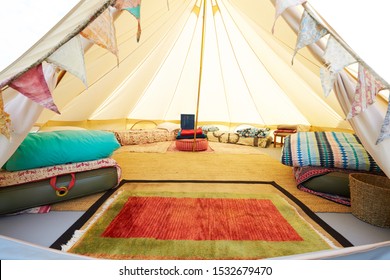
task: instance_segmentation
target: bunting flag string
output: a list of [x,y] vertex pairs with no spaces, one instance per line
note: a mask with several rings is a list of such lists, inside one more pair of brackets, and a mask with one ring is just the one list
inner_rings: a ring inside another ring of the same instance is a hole
[[32,68],[22,75],[10,83],[9,86],[34,101],[48,109],[60,114],[60,113],[57,107],[54,103],[51,92],[46,82],[42,67],[42,63]]
[[367,109],[369,105],[372,105],[375,101],[376,95],[382,90],[386,88],[381,82],[377,81],[373,75],[360,64],[359,63],[358,76],[358,82],[355,93],[354,100],[352,104],[352,107],[347,117],[347,119],[354,117]]
[[84,51],[82,45],[80,36],[77,35],[63,45],[50,56],[46,60],[46,61],[55,65],[63,70],[65,70],[78,78],[83,82],[86,87],[88,87],[87,83],[84,56]]
[[10,134],[11,136],[10,130],[11,122],[9,114],[4,111],[3,95],[1,89],[0,92],[0,134],[4,135],[7,139],[10,139]]
[[[84,50],[81,41],[80,35],[112,53],[117,57],[117,62],[119,63],[117,42],[116,39],[116,33],[113,18],[109,8],[107,9],[90,23],[87,27],[44,60],[72,74],[78,78],[88,87],[87,82],[84,55]],[[40,64],[30,69],[15,80],[10,79],[1,82],[1,87],[8,86],[16,90],[33,101],[38,103],[48,109],[60,114],[60,113],[52,98],[52,94],[47,84],[43,73],[42,64]],[[128,11],[137,18],[139,24],[137,34],[137,40],[138,42],[141,34],[140,21],[140,10],[141,0],[118,0],[115,4],[115,8],[122,7]],[[3,104],[1,104],[0,113],[0,134],[9,135],[7,127],[9,127],[9,115],[3,111]]]
[[295,56],[299,49],[312,44],[316,42],[323,37],[328,34],[328,30],[325,28],[320,24],[305,10],[304,10],[300,25],[300,28],[298,34],[296,45],[292,59],[292,65]]
[[276,0],[275,3],[275,17],[274,22],[272,28],[272,33],[274,33],[274,29],[276,21],[278,18],[286,9],[291,7],[300,5],[308,1],[304,0]]
[[[326,63],[327,67],[320,69],[320,76],[322,88],[325,96],[327,98],[334,85],[338,72],[350,65],[357,62],[356,55],[348,51],[330,34],[323,56],[323,58]],[[359,62],[358,81],[356,88],[354,99],[352,103],[350,111],[347,116],[348,120],[365,111],[368,107],[374,103],[378,92],[384,89],[388,89],[386,82],[374,72],[372,73]],[[326,35],[331,33],[314,19],[305,9],[302,16],[296,44],[292,58],[292,65],[295,56],[300,49],[314,43]],[[303,0],[275,0],[275,17],[271,32],[274,33],[274,29],[277,18],[288,8],[307,2]],[[385,116],[376,144],[380,143],[385,139],[390,137],[390,102]]]
[[80,34],[87,39],[91,40],[94,43],[101,47],[106,49],[115,55],[119,61],[118,55],[118,51],[116,39],[115,29],[112,15],[109,9],[106,9],[101,15],[92,22],[83,30],[82,30]]
[[114,6],[116,9],[121,10],[126,10],[136,18],[138,22],[137,33],[137,37],[136,35],[137,41],[138,42],[139,42],[141,34],[140,14],[141,4],[141,0],[117,0]]
[[323,56],[323,58],[329,67],[325,68],[320,68],[320,77],[323,90],[325,97],[328,97],[334,85],[337,73],[347,66],[358,61],[354,58],[331,34],[328,39],[326,47]]

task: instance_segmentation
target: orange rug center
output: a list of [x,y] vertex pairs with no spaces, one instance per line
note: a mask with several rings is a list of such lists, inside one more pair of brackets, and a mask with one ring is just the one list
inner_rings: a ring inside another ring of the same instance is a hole
[[163,240],[210,240],[289,241],[299,241],[303,240],[280,213],[271,200],[257,199],[198,198],[149,197],[130,197],[122,209],[105,230],[101,237],[122,238],[151,238]]

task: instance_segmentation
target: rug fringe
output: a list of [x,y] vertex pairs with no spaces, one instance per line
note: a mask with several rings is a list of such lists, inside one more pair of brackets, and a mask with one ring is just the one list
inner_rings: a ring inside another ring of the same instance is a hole
[[90,220],[84,229],[76,230],[73,234],[70,240],[65,244],[61,245],[61,251],[63,251],[68,252],[82,237],[86,232],[103,214],[122,192],[123,191],[120,191],[112,197],[107,200],[102,206],[100,212],[95,215],[94,216],[92,220]]
[[[318,230],[302,216],[296,208],[291,205],[291,207],[303,221],[307,224],[323,239],[331,248],[335,249],[339,249],[340,247],[338,246],[330,239]],[[285,198],[281,198],[284,200],[289,204],[290,204]]]

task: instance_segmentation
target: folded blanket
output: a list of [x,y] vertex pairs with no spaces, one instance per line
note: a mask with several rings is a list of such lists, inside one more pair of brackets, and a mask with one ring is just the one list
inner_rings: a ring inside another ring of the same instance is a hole
[[314,191],[303,186],[300,186],[299,188],[300,190],[311,194],[316,195],[325,199],[330,200],[334,202],[348,206],[350,206],[351,205],[350,200],[350,198],[344,197],[338,195],[326,193],[322,192]]
[[182,129],[179,131],[179,135],[184,136],[191,135],[193,136],[196,131],[196,134],[199,135],[203,134],[202,128],[198,128],[195,132],[195,130],[191,129]]
[[4,187],[8,187],[33,182],[49,179],[53,177],[68,174],[79,172],[92,170],[109,167],[117,167],[118,175],[118,181],[120,180],[121,174],[121,170],[117,163],[114,159],[110,158],[106,158],[102,159],[77,163],[71,163],[60,165],[39,168],[26,170],[16,171],[0,171],[0,188]]
[[[293,172],[298,189],[324,198],[342,204],[349,206],[351,206],[350,199],[349,174],[354,173],[371,173],[371,172],[348,169],[332,168],[327,168],[311,166],[305,166],[303,167],[294,167]],[[382,172],[376,174],[384,176],[386,175]]]
[[[322,176],[327,176],[332,173],[339,174],[345,174],[347,179],[349,173],[355,173],[360,171],[335,168],[326,168],[318,167],[306,166],[304,167],[294,167],[293,170],[294,176],[297,184],[297,188],[302,191],[307,192],[338,203],[345,205],[350,206],[350,199],[348,179],[344,180],[340,180],[334,181],[328,178],[322,182],[321,181]],[[312,182],[310,181],[315,180]]]
[[[194,134],[190,135],[184,135],[178,134],[176,138],[177,139],[194,139]],[[203,134],[198,134],[200,135],[196,135],[196,138],[207,138],[207,135]]]
[[286,165],[295,167],[310,166],[315,166],[331,168],[337,168],[377,172],[381,172],[381,170],[369,153],[365,149],[356,135],[351,133],[333,132],[299,132],[285,137],[285,142],[282,151],[281,162]]
[[295,133],[298,131],[295,129],[278,129],[273,132],[274,134],[279,133]]

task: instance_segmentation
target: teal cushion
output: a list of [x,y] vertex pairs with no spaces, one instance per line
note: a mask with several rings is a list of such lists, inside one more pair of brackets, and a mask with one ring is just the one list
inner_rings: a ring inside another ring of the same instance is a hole
[[56,165],[100,159],[109,157],[120,145],[115,137],[114,133],[97,130],[66,130],[59,131],[36,133],[29,133],[22,143],[11,157],[5,164],[3,168],[9,171],[15,171]]

